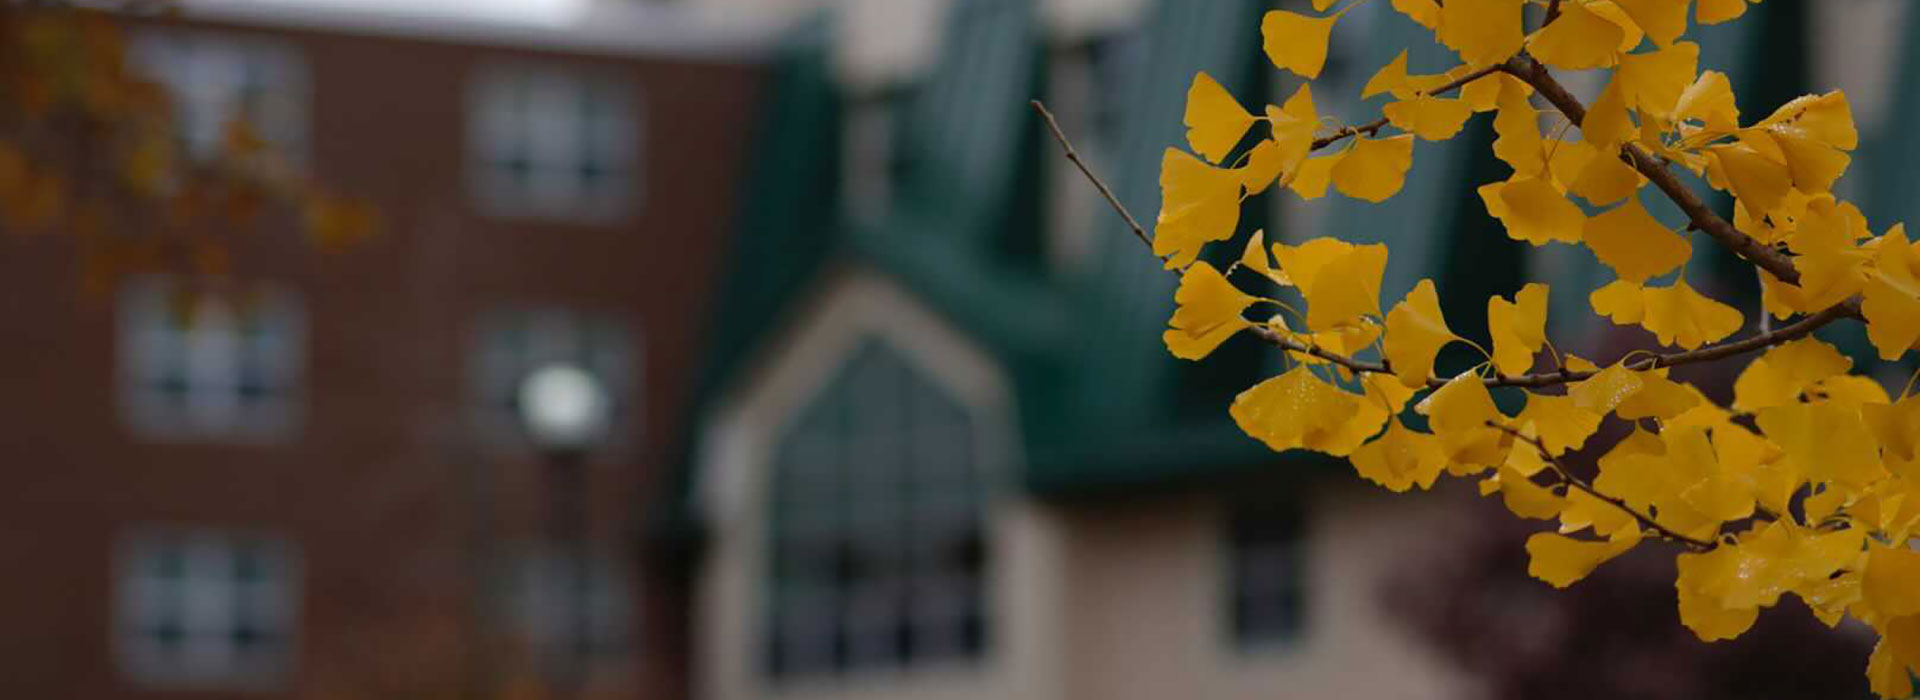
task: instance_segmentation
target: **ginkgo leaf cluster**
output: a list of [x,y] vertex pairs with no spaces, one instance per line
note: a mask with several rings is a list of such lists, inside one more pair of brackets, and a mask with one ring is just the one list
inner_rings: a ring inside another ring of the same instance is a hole
[[[1549,524],[1526,543],[1531,574],[1556,588],[1572,585],[1609,560],[1652,540],[1679,546],[1676,602],[1682,622],[1704,640],[1733,639],[1790,594],[1830,626],[1848,616],[1865,622],[1882,635],[1867,669],[1876,692],[1890,698],[1910,695],[1909,673],[1920,672],[1920,554],[1910,546],[1920,524],[1920,398],[1889,392],[1813,332],[1837,322],[1860,322],[1881,359],[1899,360],[1920,344],[1920,246],[1897,225],[1877,230],[1834,190],[1860,143],[1847,97],[1838,91],[1799,98],[1757,119],[1741,113],[1728,74],[1703,66],[1691,26],[1737,20],[1758,0],[1391,0],[1391,7],[1423,27],[1456,58],[1445,71],[1415,73],[1405,52],[1377,69],[1358,96],[1379,103],[1379,120],[1345,125],[1316,111],[1313,89],[1340,21],[1359,3],[1315,0],[1311,11],[1271,11],[1259,27],[1268,60],[1301,84],[1283,104],[1249,108],[1204,72],[1194,77],[1186,107],[1187,143],[1166,153],[1153,251],[1182,276],[1165,342],[1174,355],[1196,361],[1239,334],[1265,339],[1291,360],[1285,371],[1242,392],[1227,410],[1245,433],[1276,450],[1308,449],[1348,459],[1359,476],[1394,491],[1431,488],[1443,475],[1472,479],[1519,517]],[[1335,235],[1285,244],[1255,233],[1225,271],[1199,259],[1208,245],[1233,239],[1244,200],[1276,186],[1307,200],[1336,194],[1373,203],[1393,198],[1411,175],[1420,143],[1453,139],[1484,114],[1497,137],[1490,148],[1508,174],[1478,186],[1479,204],[1517,242],[1585,248],[1615,276],[1596,289],[1552,289],[1538,282],[1487,300],[1486,328],[1454,328],[1443,315],[1439,285],[1423,279],[1399,299],[1381,298],[1389,247],[1345,242]],[[1574,293],[1610,323],[1643,329],[1654,346],[1600,364],[1561,351],[1547,337],[1550,296]],[[1760,307],[1743,310],[1713,297],[1723,281],[1692,278],[1687,265],[1702,245],[1751,263],[1762,291]],[[1707,362],[1743,363],[1726,405],[1670,372],[1674,366]],[[1599,97],[1583,105],[1555,78],[1558,71],[1603,71]],[[1458,345],[1485,361],[1444,376],[1435,367],[1444,349]],[[1715,212],[1682,175],[1731,197],[1731,212]],[[1661,198],[1682,213],[1677,223],[1648,205]],[[1596,469],[1571,469],[1575,453],[1597,455]],[[1598,441],[1607,423],[1624,426],[1625,439]]]

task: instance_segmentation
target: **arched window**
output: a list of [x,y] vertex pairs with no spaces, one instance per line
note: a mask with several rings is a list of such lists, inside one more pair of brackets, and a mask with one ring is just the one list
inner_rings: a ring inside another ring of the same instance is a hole
[[777,676],[829,674],[863,669],[902,668],[977,658],[985,644],[982,511],[986,481],[981,473],[973,421],[963,406],[884,345],[869,342],[785,429],[775,449],[770,500],[770,574],[765,648],[768,673]]

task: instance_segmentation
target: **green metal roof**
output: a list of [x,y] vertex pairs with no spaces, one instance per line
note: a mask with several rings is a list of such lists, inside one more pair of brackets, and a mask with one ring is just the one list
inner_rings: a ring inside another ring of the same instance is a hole
[[[795,39],[778,66],[729,267],[692,412],[699,419],[780,323],[830,258],[851,261],[887,274],[972,337],[1006,369],[1015,386],[1028,490],[1053,497],[1199,483],[1290,465],[1297,471],[1334,464],[1307,452],[1276,455],[1235,428],[1225,411],[1235,393],[1278,371],[1270,351],[1250,337],[1236,337],[1205,363],[1172,359],[1160,342],[1176,282],[1115,217],[1107,217],[1081,275],[1052,275],[1039,258],[1045,198],[1040,173],[1058,154],[1024,104],[1044,86],[1043,46],[1029,0],[962,0],[941,64],[905,110],[899,149],[908,156],[889,213],[877,223],[850,223],[839,210],[839,99],[826,67],[827,30],[815,26]],[[1335,198],[1322,232],[1353,241],[1394,244],[1383,296],[1395,300],[1423,276],[1437,278],[1449,323],[1457,329],[1484,328],[1486,296],[1512,294],[1524,282],[1529,246],[1510,240],[1480,204],[1474,187],[1508,173],[1490,154],[1491,120],[1477,119],[1454,143],[1419,143],[1405,192],[1383,207]],[[1249,104],[1280,101],[1253,28],[1270,3],[1263,0],[1159,1],[1138,30],[1145,54],[1132,77],[1104,88],[1122,91],[1118,143],[1107,178],[1134,214],[1150,221],[1159,204],[1160,153],[1183,142],[1184,93],[1195,72],[1206,70]],[[1425,32],[1380,2],[1357,30],[1373,38],[1346,69],[1368,74]],[[1284,234],[1258,203],[1249,205],[1237,239],[1213,247],[1229,260],[1256,227]],[[1707,42],[1706,67],[1738,62],[1745,43],[1716,37]],[[684,516],[692,444],[680,448],[678,501],[655,513]],[[1327,95],[1322,109],[1357,120],[1378,106]],[[1415,67],[1444,68],[1445,49],[1422,45],[1412,57]],[[1594,279],[1606,274],[1589,261],[1565,271]],[[1557,300],[1588,316],[1583,294]]]

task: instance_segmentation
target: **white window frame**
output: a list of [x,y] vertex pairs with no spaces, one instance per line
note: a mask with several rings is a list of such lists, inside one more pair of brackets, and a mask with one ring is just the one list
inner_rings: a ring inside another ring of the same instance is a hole
[[[630,217],[641,208],[645,184],[642,165],[644,118],[642,100],[631,83],[605,73],[553,65],[509,64],[481,67],[468,84],[467,173],[470,196],[481,213],[498,218],[604,222]],[[589,155],[597,158],[600,170],[595,183],[585,183]]]
[[271,284],[236,292],[190,289],[177,278],[147,275],[126,281],[120,292],[118,331],[120,406],[123,421],[137,436],[158,441],[210,441],[271,442],[286,439],[296,430],[301,418],[305,367],[306,318],[295,293]]
[[286,42],[230,34],[194,31],[151,31],[136,37],[129,53],[134,69],[168,88],[173,99],[176,130],[189,155],[201,161],[215,160],[224,152],[228,125],[234,118],[244,118],[275,155],[296,168],[305,168],[309,150],[311,93],[309,71],[303,53]]
[[[575,607],[575,551],[546,544],[521,545],[507,572],[510,614],[519,638],[529,652],[554,668],[565,668],[596,679],[627,674],[632,670],[638,634],[635,577],[628,562],[604,543],[589,543],[585,553],[588,568],[584,609]],[[580,642],[589,642],[583,654]]]
[[[122,537],[116,548],[115,656],[119,672],[137,683],[154,688],[266,690],[283,686],[298,659],[302,566],[297,548],[277,538],[205,530],[147,529]],[[280,640],[277,647],[247,652],[235,638],[243,621],[258,627],[257,633]],[[241,580],[238,568],[242,551],[250,551],[260,569],[256,579]],[[178,640],[165,642],[150,630],[158,625],[177,625]],[[166,576],[157,571],[163,557],[177,557],[178,577]]]

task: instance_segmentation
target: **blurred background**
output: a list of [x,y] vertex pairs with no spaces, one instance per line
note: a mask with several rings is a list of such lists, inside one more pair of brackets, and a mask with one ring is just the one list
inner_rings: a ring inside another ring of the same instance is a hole
[[[1866,629],[1828,630],[1788,602],[1737,643],[1701,644],[1676,621],[1671,552],[1649,545],[1566,593],[1526,577],[1525,525],[1460,484],[1400,497],[1360,482],[1342,462],[1270,451],[1235,429],[1225,410],[1236,392],[1280,371],[1280,358],[1243,336],[1201,364],[1173,360],[1160,343],[1175,284],[1064,159],[1026,103],[1040,97],[1136,216],[1157,212],[1160,153],[1183,142],[1182,107],[1193,73],[1205,69],[1251,106],[1277,102],[1295,88],[1259,52],[1259,16],[1295,0],[187,0],[99,8],[7,0],[0,12],[0,418],[0,696],[12,698],[636,698],[661,699],[1865,697]],[[1513,243],[1482,209],[1473,187],[1504,176],[1483,119],[1452,143],[1421,146],[1405,192],[1388,205],[1264,195],[1250,200],[1239,238],[1212,251],[1229,262],[1247,234],[1393,243],[1385,297],[1437,278],[1453,328],[1484,328],[1484,299],[1539,278],[1555,285],[1551,335],[1563,349],[1606,360],[1652,341],[1593,316],[1583,294],[1611,277],[1586,251]],[[1912,216],[1920,137],[1895,115],[1920,108],[1920,16],[1903,0],[1767,0],[1737,24],[1701,29],[1702,66],[1731,73],[1748,121],[1805,92],[1848,89],[1864,140],[1842,194],[1865,208],[1876,231]],[[1412,69],[1438,73],[1449,57],[1385,2],[1357,3],[1339,25],[1317,95],[1322,112],[1361,122],[1379,108],[1356,98],[1366,78],[1413,42]],[[1700,238],[1690,282],[1758,316],[1754,277]],[[130,146],[102,115],[164,126],[164,138]],[[1706,367],[1690,377],[1725,399],[1733,371]],[[204,207],[239,209],[244,225],[190,223]],[[143,171],[148,146],[186,175]],[[1863,336],[1828,338],[1870,363]],[[1874,367],[1896,389],[1910,368]],[[243,184],[196,186],[209,171]],[[1591,99],[1598,77],[1569,77]]]

